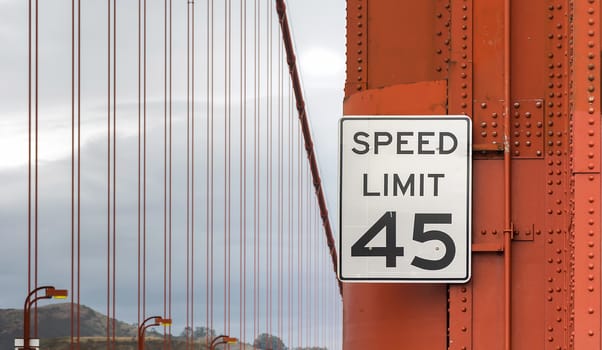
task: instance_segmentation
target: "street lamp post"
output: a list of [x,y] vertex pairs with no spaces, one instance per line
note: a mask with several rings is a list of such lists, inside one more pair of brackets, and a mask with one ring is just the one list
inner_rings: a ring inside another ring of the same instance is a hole
[[213,339],[210,345],[210,350],[215,350],[215,347],[219,345],[226,344],[234,344],[238,342],[238,339],[227,335],[221,335]]
[[[31,349],[29,345],[30,339],[30,313],[31,305],[42,299],[49,299],[53,298],[60,299],[65,299],[68,295],[68,291],[64,289],[56,289],[52,286],[41,286],[31,291],[28,295],[25,300],[24,307],[24,329],[23,340],[24,350],[28,350]],[[37,296],[37,293],[42,290],[45,290],[45,294],[41,296]],[[34,295],[36,298],[31,299]]]
[[[152,327],[161,325],[166,326],[171,325],[172,321],[168,318],[164,318],[160,316],[151,316],[146,319],[139,325],[138,330],[138,350],[144,350],[144,337],[146,329]],[[146,324],[150,321],[153,321],[153,323]]]

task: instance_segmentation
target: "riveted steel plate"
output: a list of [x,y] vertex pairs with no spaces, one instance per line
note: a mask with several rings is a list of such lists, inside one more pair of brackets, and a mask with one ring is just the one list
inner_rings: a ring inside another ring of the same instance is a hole
[[503,151],[503,137],[504,133],[503,126],[503,101],[497,100],[475,100],[473,110],[473,145],[474,155],[478,156],[481,152],[485,153],[493,151]]
[[513,158],[536,158],[543,159],[544,155],[544,108],[543,101],[539,99],[531,100],[514,100],[510,109],[511,117],[511,150]]

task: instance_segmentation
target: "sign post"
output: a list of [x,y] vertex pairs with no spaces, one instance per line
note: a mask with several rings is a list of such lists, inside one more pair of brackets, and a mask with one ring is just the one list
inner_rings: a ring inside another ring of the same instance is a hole
[[356,116],[342,118],[340,122],[339,189],[339,277],[344,282],[460,283],[470,280],[471,264],[471,120],[466,116]]

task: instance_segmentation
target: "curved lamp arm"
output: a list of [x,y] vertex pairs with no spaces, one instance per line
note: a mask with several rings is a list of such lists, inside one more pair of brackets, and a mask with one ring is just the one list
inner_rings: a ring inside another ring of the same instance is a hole
[[224,344],[234,344],[238,342],[238,339],[234,337],[231,337],[227,335],[221,335],[213,339],[210,345],[210,350],[214,350],[216,346]]
[[[23,350],[29,350],[30,333],[30,312],[31,306],[39,300],[44,299],[49,299],[53,298],[60,299],[65,299],[68,295],[68,291],[65,289],[57,289],[53,286],[41,286],[31,291],[26,298],[24,304],[24,332],[23,336],[24,346]],[[37,293],[42,290],[45,290],[45,294],[37,297]],[[32,301],[31,298],[35,295],[36,296]]]
[[[146,329],[152,327],[161,325],[168,326],[172,324],[172,320],[168,318],[164,318],[160,316],[151,316],[146,319],[139,325],[138,330],[138,350],[144,350],[144,337]],[[154,323],[145,324],[152,320]]]

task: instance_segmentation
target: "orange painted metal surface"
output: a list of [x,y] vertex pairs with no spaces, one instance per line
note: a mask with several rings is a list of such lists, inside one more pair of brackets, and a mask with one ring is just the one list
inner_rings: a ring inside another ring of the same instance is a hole
[[569,262],[571,254],[569,235],[569,226],[571,221],[569,205],[571,199],[569,158],[568,154],[569,134],[569,103],[568,99],[569,77],[569,58],[567,54],[569,30],[570,26],[568,17],[569,5],[567,1],[557,2],[547,1],[545,16],[544,78],[545,90],[545,121],[546,187],[544,200],[545,206],[544,236],[545,272],[546,283],[545,296],[545,349],[573,348],[570,330],[574,327],[571,320],[572,311],[570,266]]
[[574,238],[573,253],[574,280],[572,285],[574,296],[573,310],[574,324],[574,347],[581,349],[589,348],[594,349],[601,349],[600,301],[601,275],[600,262],[600,176],[600,103],[600,3],[588,0],[577,2],[573,5],[573,40],[572,81],[570,95],[572,104],[571,119],[573,130],[573,145],[571,162],[574,187],[573,221],[572,234]]
[[[377,88],[399,84],[412,83],[423,81],[437,80],[442,78],[442,68],[437,50],[439,45],[438,40],[434,40],[438,26],[437,9],[438,1],[366,1],[367,5],[368,20],[367,24],[368,36],[367,59],[368,88]],[[380,37],[391,37],[393,40],[371,40]],[[430,40],[423,40],[426,36]]]
[[600,2],[592,0],[435,0],[431,1],[385,0],[348,0],[348,54],[344,114],[467,114],[473,118],[473,279],[464,285],[344,284],[344,346],[346,350],[367,349],[601,349],[601,270],[600,204],[602,189],[600,174],[600,33],[602,24]]
[[397,284],[354,284],[344,284],[343,289],[345,308],[343,317],[344,327],[344,349],[445,349],[447,340],[446,333],[446,286],[422,285],[415,285],[409,286]]
[[[452,0],[449,9],[451,22],[450,24],[451,58],[448,70],[448,110],[450,114],[461,114],[472,115],[473,107],[473,51],[473,0]],[[472,349],[473,328],[475,324],[472,315],[474,311],[473,282],[463,285],[449,285],[448,312],[449,316],[448,333],[448,349]],[[501,124],[497,119],[501,115],[495,115],[489,126],[491,130],[486,131],[486,136],[495,138],[502,135],[501,131],[495,131]],[[473,140],[478,140],[476,133],[479,124],[473,120]],[[499,242],[485,242],[478,247],[486,247],[491,243],[499,248],[503,246]],[[473,255],[473,267],[475,262],[479,257]],[[481,194],[473,192],[473,198]],[[473,228],[475,217],[473,213]],[[495,144],[493,149],[497,149]]]
[[[446,91],[447,85],[445,81],[427,81],[417,83],[391,86],[378,89],[369,90],[351,95],[345,102],[344,109],[344,115],[386,114],[409,114],[413,113],[422,114],[445,114],[446,108]],[[428,96],[428,100],[425,100],[425,96]]]
[[[412,349],[431,349],[446,348],[447,310],[446,298],[447,290],[446,285],[420,285],[408,286],[392,284],[353,284],[343,285],[344,313],[344,349],[369,349],[381,347],[395,349],[406,347]],[[440,81],[434,81],[414,84],[406,84],[365,91],[350,96],[345,103],[344,110],[345,115],[395,114],[429,114],[445,112],[446,84]],[[408,103],[401,103],[407,99]]]

